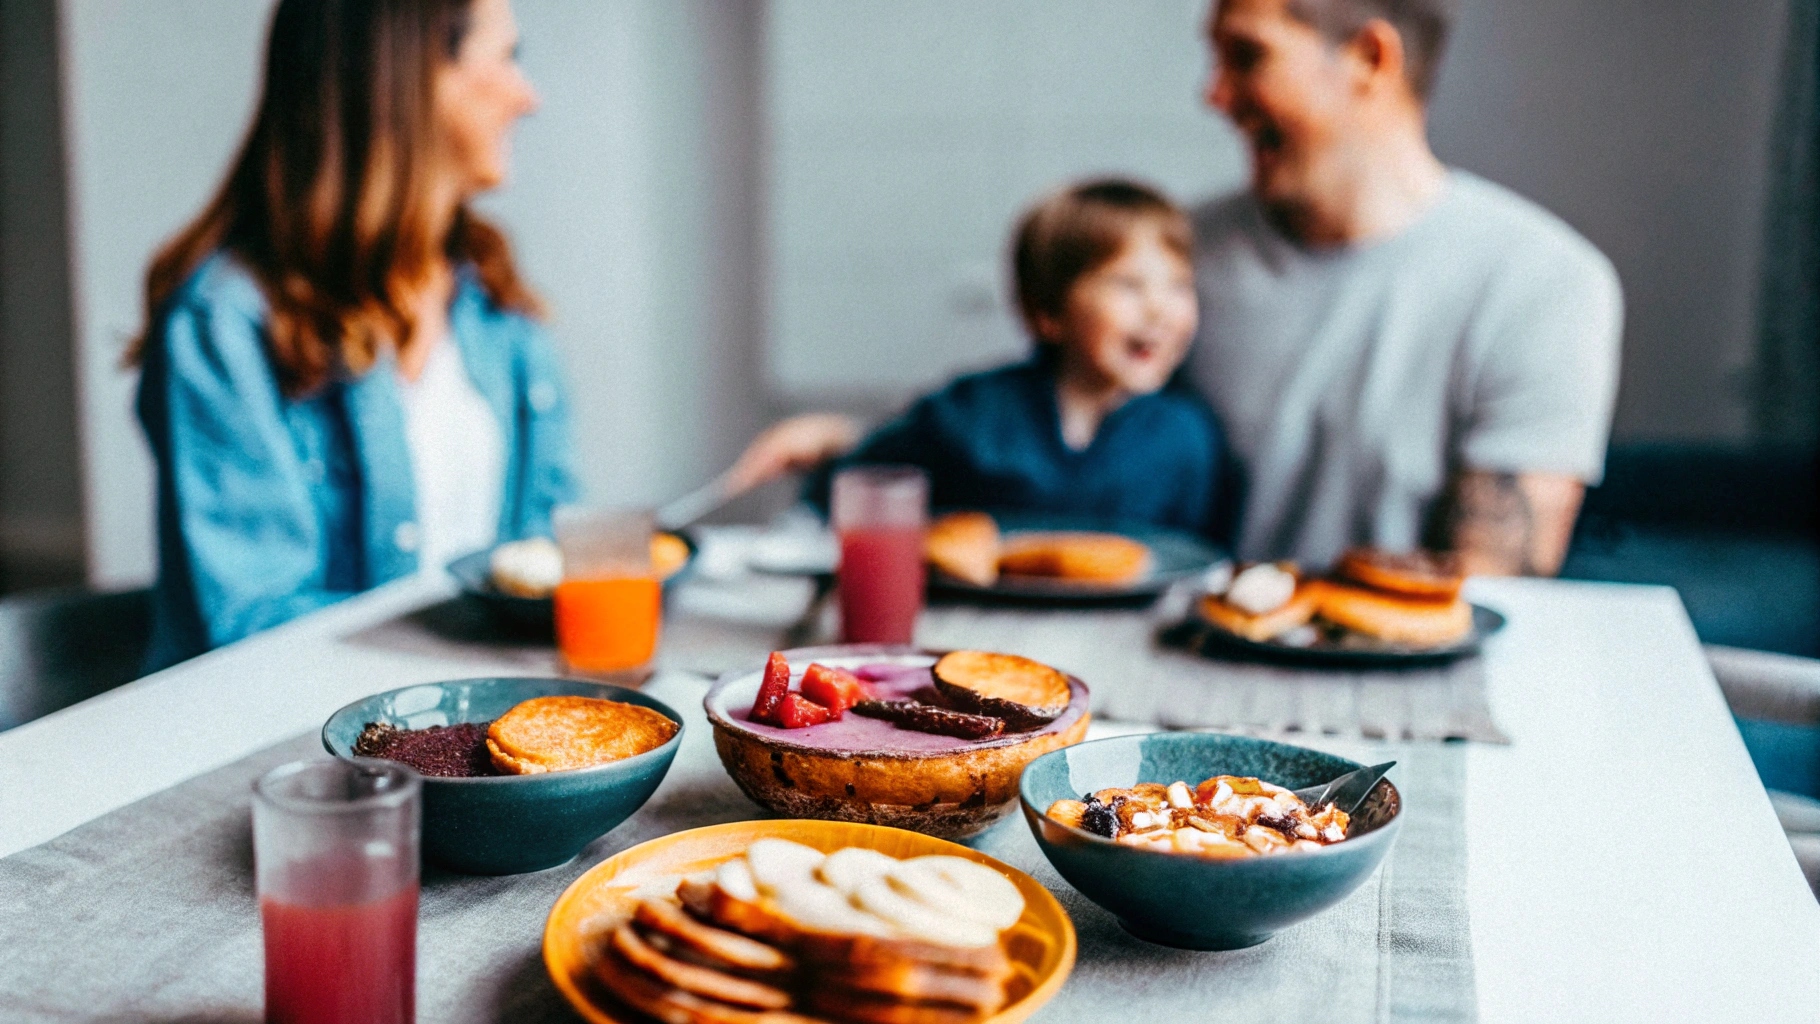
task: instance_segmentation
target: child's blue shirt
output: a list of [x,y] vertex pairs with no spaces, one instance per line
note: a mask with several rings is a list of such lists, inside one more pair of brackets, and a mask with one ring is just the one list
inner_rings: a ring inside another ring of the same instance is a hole
[[832,472],[852,465],[890,463],[917,465],[929,473],[933,509],[1047,514],[1092,521],[1150,525],[1209,535],[1216,531],[1223,441],[1213,413],[1191,392],[1177,387],[1133,398],[1107,415],[1087,449],[1074,451],[1063,440],[1056,394],[1056,360],[1042,352],[1026,361],[958,378],[939,391],[922,398],[868,436],[854,452],[809,479],[804,496],[825,511]]

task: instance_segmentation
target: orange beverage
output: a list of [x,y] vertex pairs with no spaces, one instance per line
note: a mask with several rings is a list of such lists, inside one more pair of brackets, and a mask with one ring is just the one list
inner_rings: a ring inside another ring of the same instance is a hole
[[654,576],[564,580],[554,591],[554,608],[558,646],[569,667],[580,672],[607,673],[637,668],[648,663],[654,654],[661,625],[661,585]]

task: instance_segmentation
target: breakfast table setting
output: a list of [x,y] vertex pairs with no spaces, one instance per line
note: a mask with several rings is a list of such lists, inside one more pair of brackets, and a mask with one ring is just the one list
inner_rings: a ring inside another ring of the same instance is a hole
[[[1069,711],[1019,735],[1045,751],[1011,770],[1006,794],[980,805],[958,847],[915,831],[891,832],[888,855],[1000,867],[1020,888],[1006,947],[1020,972],[995,1020],[1092,1021],[1135,1012],[1149,1018],[1356,1021],[1811,1020],[1820,996],[1820,909],[1808,891],[1674,591],[1662,588],[1520,579],[1469,579],[1464,596],[1499,621],[1465,656],[1384,664],[1367,658],[1255,657],[1222,648],[1194,624],[1195,587],[1180,579],[1142,602],[1033,603],[937,599],[919,614],[910,648],[839,648],[839,619],[814,578],[753,568],[751,528],[691,530],[688,570],[663,597],[662,639],[645,669],[612,677],[614,699],[656,723],[651,747],[610,768],[622,806],[601,835],[578,823],[580,772],[555,817],[519,820],[505,803],[487,805],[499,829],[452,830],[452,788],[425,784],[421,894],[416,916],[416,1019],[428,1021],[622,1020],[589,993],[596,918],[661,884],[685,900],[710,852],[720,866],[706,891],[741,908],[723,850],[738,847],[763,886],[760,835],[826,865],[878,825],[813,820],[811,756],[760,715],[772,651],[877,681],[889,665],[945,679],[932,651],[990,651],[1050,667],[1080,686],[1060,689]],[[253,790],[283,764],[347,764],[369,721],[462,707],[502,722],[515,701],[585,693],[547,634],[502,619],[457,578],[436,570],[383,587],[0,734],[0,1020],[260,1021],[270,932],[263,938],[253,824],[274,802]],[[1184,780],[1213,751],[1300,787],[1362,765],[1396,764],[1352,811],[1360,824],[1332,847],[1223,864],[1173,853],[1134,859],[1044,811],[1106,787]],[[1276,913],[1247,903],[1283,878],[1332,898],[1241,935],[1190,934],[1199,919]],[[628,958],[668,947],[662,932],[618,926],[611,939]],[[739,767],[739,739],[769,736],[775,772]],[[921,1004],[866,1004],[879,1020],[948,1021]],[[1206,889],[1196,875],[1253,871],[1238,888]],[[1178,886],[1228,893],[1217,907],[1194,906]]]

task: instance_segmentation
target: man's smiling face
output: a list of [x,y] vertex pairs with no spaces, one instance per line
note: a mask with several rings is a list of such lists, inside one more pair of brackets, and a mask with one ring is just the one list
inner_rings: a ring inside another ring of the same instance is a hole
[[1209,105],[1227,115],[1247,140],[1252,156],[1253,190],[1266,207],[1298,207],[1320,192],[1323,181],[1331,181],[1348,143],[1349,116],[1358,80],[1342,53],[1314,27],[1290,13],[1290,0],[1218,0],[1208,28],[1214,63],[1205,98]]

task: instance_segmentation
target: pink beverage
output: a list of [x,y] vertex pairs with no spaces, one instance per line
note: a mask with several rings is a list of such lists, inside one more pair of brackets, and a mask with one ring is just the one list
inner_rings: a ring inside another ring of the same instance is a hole
[[264,931],[266,1024],[414,1024],[417,920],[418,907],[421,780],[415,771],[395,762],[356,757],[294,762],[271,770],[254,785],[253,813],[255,875]]
[[925,575],[922,528],[861,528],[841,531],[840,602],[844,641],[854,643],[911,643],[923,602]]
[[831,521],[841,541],[841,561],[838,574],[843,641],[851,643],[911,644],[924,593],[923,537],[927,518],[928,477],[919,469],[906,466],[866,466],[845,470],[834,478],[831,500]]
[[406,1024],[414,1020],[414,986],[418,887],[414,885],[388,897],[363,903],[322,905],[290,904],[269,896],[261,901],[266,961],[265,998],[267,1024]]

